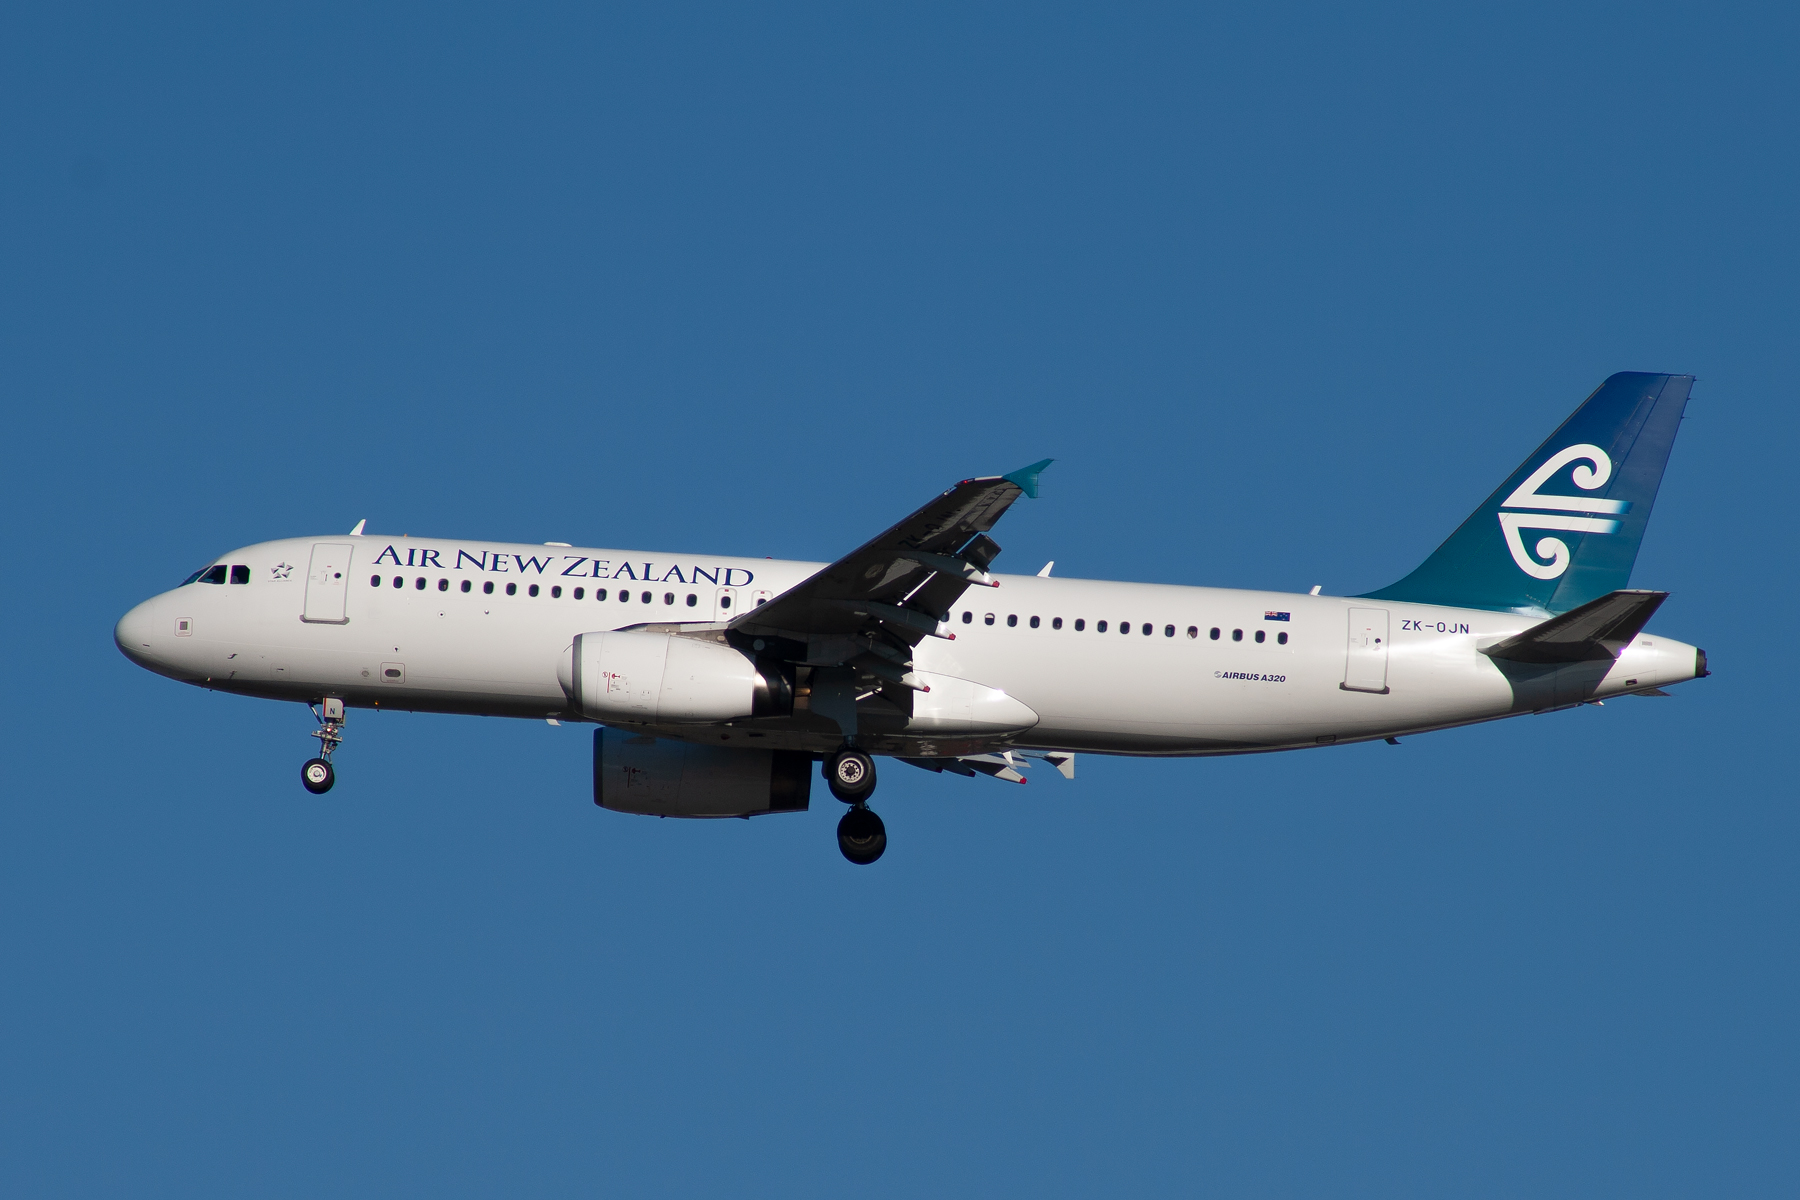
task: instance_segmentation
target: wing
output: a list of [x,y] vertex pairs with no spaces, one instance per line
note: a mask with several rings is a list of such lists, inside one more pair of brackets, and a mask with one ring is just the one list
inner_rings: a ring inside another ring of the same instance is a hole
[[1621,649],[1641,631],[1669,593],[1637,590],[1617,590],[1480,650],[1490,657],[1528,663],[1567,663],[1616,658]]
[[[964,480],[880,535],[769,602],[739,615],[730,625],[732,631],[809,643],[808,660],[822,666],[845,662],[855,653],[873,653],[877,660],[886,657],[870,643],[894,650],[900,657],[885,659],[895,668],[910,668],[910,649],[927,636],[952,636],[940,627],[960,595],[971,585],[999,586],[986,573],[1001,548],[986,534],[1021,494],[1036,497],[1038,476],[1053,460],[1045,460],[1005,476]],[[905,671],[895,669],[893,683]],[[876,662],[871,673],[882,675]]]

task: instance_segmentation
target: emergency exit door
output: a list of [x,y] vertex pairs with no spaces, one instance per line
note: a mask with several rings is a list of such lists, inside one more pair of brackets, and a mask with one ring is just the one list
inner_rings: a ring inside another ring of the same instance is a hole
[[1385,694],[1389,691],[1386,680],[1389,648],[1388,610],[1368,608],[1350,608],[1349,615],[1346,673],[1341,687],[1345,690]]
[[307,582],[302,620],[314,623],[347,623],[346,602],[353,545],[321,543],[313,547]]

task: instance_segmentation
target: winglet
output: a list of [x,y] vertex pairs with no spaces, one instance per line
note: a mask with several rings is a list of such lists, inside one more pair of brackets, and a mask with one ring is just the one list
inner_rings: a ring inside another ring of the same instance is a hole
[[350,532],[349,536],[362,536],[366,525],[366,518],[358,521],[356,525]]
[[1055,460],[1046,459],[1001,477],[1017,486],[1030,498],[1034,499],[1038,498],[1038,481],[1040,474]]

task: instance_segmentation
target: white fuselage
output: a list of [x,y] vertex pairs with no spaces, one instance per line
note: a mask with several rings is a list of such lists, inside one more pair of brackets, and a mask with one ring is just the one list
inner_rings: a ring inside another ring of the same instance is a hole
[[[941,721],[928,739],[888,738],[880,752],[934,754],[1009,747],[1152,755],[1193,755],[1290,749],[1411,733],[1559,707],[1684,681],[1699,673],[1693,646],[1641,634],[1613,661],[1530,669],[1495,662],[1478,649],[1540,622],[1542,616],[1286,593],[1003,575],[998,588],[971,587],[949,615],[950,639],[927,637],[914,651],[917,671],[997,689],[1029,708],[1036,723],[1002,734],[975,730],[948,741]],[[824,564],[411,538],[339,536],[268,541],[220,557],[220,565],[248,567],[247,584],[193,582],[145,601],[119,621],[115,639],[133,661],[170,677],[223,691],[306,702],[337,696],[349,706],[578,720],[558,673],[577,634],[635,626],[722,623],[810,577]],[[831,737],[792,719],[738,721],[767,747],[829,751]],[[336,597],[319,580],[320,546],[343,561]],[[698,739],[713,729],[658,727],[661,734]]]

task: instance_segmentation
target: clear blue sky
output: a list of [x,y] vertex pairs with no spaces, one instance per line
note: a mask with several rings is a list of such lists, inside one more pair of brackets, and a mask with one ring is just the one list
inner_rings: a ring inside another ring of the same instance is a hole
[[[1237,7],[874,6],[411,6],[11,8],[0,44],[0,349],[8,570],[0,862],[0,1191],[19,1196],[1792,1196],[1800,1187],[1793,682],[1797,146],[1796,18],[1782,6]],[[748,822],[670,823],[596,811],[583,729],[453,717],[353,714],[336,791],[316,800],[296,780],[312,726],[303,709],[186,689],[128,665],[110,642],[117,616],[231,546],[370,523],[372,531],[830,559],[958,478],[1058,460],[998,530],[1004,570],[1355,593],[1403,576],[1607,374],[1623,368],[1700,376],[1633,583],[1673,591],[1654,628],[1707,648],[1718,674],[1676,694],[1377,745],[1220,761],[1083,760],[1073,784],[1040,769],[1027,788],[886,768],[878,799],[893,845],[872,870],[840,859],[822,787],[809,814]]]

